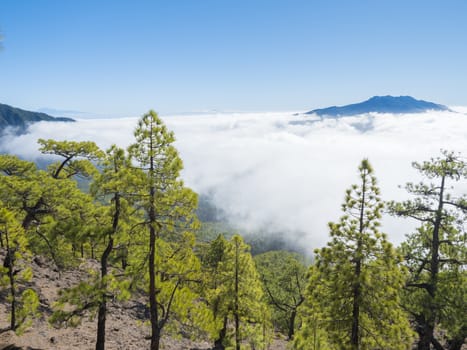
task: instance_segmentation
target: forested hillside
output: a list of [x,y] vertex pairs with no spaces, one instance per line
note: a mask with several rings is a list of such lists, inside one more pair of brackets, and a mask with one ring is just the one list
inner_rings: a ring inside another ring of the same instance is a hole
[[[0,345],[14,342],[35,347],[31,334],[41,321],[42,332],[47,321],[54,330],[73,327],[93,342],[86,347],[98,349],[148,348],[277,349],[434,349],[461,350],[467,334],[466,214],[467,198],[464,192],[467,178],[467,164],[460,154],[445,150],[431,159],[412,164],[420,176],[419,182],[406,184],[407,201],[386,203],[381,200],[377,174],[367,158],[355,165],[359,180],[343,194],[342,217],[329,219],[329,240],[326,246],[311,252],[292,251],[280,233],[274,237],[236,232],[222,221],[223,214],[204,197],[200,209],[198,195],[185,185],[180,175],[183,163],[174,145],[175,137],[153,110],[139,119],[132,144],[125,150],[115,145],[103,151],[92,142],[37,140],[42,154],[55,155],[57,160],[42,171],[33,163],[8,154],[0,154],[0,312]],[[379,230],[383,214],[416,220],[419,225],[398,248]],[[73,348],[64,335],[60,338],[47,339],[49,348]],[[88,190],[77,185],[83,178],[90,183]],[[124,330],[131,329],[131,342]]]
[[15,132],[19,134],[26,132],[28,126],[33,123],[42,121],[61,122],[73,122],[74,120],[70,118],[58,117],[53,117],[49,115],[44,113],[27,111],[22,109],[17,108],[4,104],[0,104],[0,137],[7,127],[11,128]]

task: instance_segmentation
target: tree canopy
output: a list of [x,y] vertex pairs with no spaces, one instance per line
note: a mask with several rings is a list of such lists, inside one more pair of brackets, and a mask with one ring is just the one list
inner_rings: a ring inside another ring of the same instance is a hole
[[307,345],[320,343],[323,348],[358,349],[373,349],[377,348],[410,349],[412,334],[406,314],[400,306],[400,291],[404,283],[404,274],[398,265],[401,259],[383,234],[379,232],[381,212],[383,205],[375,176],[368,160],[363,160],[359,167],[360,182],[347,190],[342,208],[344,214],[337,223],[329,223],[331,239],[325,247],[316,251],[316,260],[310,271],[310,277],[305,315],[304,327],[296,343],[298,348],[308,349]]

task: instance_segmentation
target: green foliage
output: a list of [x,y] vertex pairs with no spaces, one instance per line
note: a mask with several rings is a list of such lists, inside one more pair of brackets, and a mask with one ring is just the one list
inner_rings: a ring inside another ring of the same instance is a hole
[[254,259],[266,292],[266,299],[268,303],[273,311],[273,320],[274,324],[278,330],[288,335],[289,339],[293,338],[295,328],[300,322],[296,317],[298,308],[304,300],[307,278],[306,279],[307,270],[303,257],[298,254],[285,251],[271,251],[255,256]]
[[209,243],[216,239],[221,231],[226,238],[232,237],[238,231],[232,227],[228,224],[223,222],[201,222],[199,228],[196,232],[197,241],[201,243]]
[[49,168],[50,174],[55,178],[69,178],[77,175],[85,177],[91,177],[97,173],[95,166],[90,162],[92,161],[101,159],[104,155],[94,142],[86,141],[77,142],[75,141],[60,141],[39,139],[38,143],[42,146],[38,149],[44,154],[48,154],[58,156],[62,158],[62,160],[53,164]]
[[[238,235],[213,237],[220,230],[232,230],[218,222],[205,224],[201,229],[196,214],[198,195],[185,186],[180,177],[183,164],[173,144],[175,138],[154,111],[150,111],[141,118],[135,131],[136,142],[125,151],[113,145],[105,154],[92,142],[39,140],[41,152],[56,156],[58,160],[45,171],[28,162],[9,155],[0,155],[0,248],[5,261],[0,268],[0,287],[8,297],[12,330],[22,333],[37,314],[40,299],[27,283],[33,278],[29,263],[32,254],[49,254],[60,267],[87,256],[100,260],[100,268],[89,271],[89,277],[77,285],[61,291],[50,321],[54,325],[78,326],[83,316],[98,317],[98,328],[105,324],[106,302],[111,299],[127,300],[135,290],[148,292],[152,334],[151,348],[156,349],[163,333],[188,333],[194,338],[211,338],[225,346],[267,347],[272,335],[271,323],[292,338],[296,326],[302,325],[293,343],[296,349],[408,349],[412,339],[406,314],[399,303],[410,313],[422,340],[439,348],[440,342],[434,335],[436,329],[443,329],[445,343],[462,342],[467,332],[466,308],[467,280],[465,265],[467,256],[465,226],[467,210],[467,197],[450,194],[448,181],[466,180],[467,166],[456,154],[444,152],[442,157],[413,166],[433,183],[406,184],[407,190],[416,197],[412,200],[389,205],[395,215],[413,218],[421,222],[420,228],[410,235],[397,252],[378,229],[383,207],[371,165],[364,159],[359,168],[361,184],[353,186],[346,192],[342,216],[338,222],[328,224],[331,238],[326,247],[316,251],[316,260],[308,273],[308,284],[305,289],[305,264],[297,254],[283,251],[271,251],[252,258],[250,246]],[[85,193],[77,187],[77,177],[92,179],[89,193]],[[262,237],[256,237],[255,242],[262,249],[265,245]],[[205,245],[195,245],[195,231]],[[402,268],[400,253],[406,258]]]
[[30,252],[28,248],[28,242],[23,229],[19,224],[14,216],[14,213],[0,205],[0,236],[5,253],[4,261],[0,268],[0,288],[8,291],[7,301],[9,302],[10,312],[10,329],[14,331],[18,334],[22,334],[31,324],[32,318],[36,317],[39,304],[39,299],[35,291],[26,287],[26,283],[32,279],[32,271],[29,266],[30,256]]
[[[266,345],[269,341],[271,336],[270,319],[270,311],[263,297],[263,287],[248,247],[239,235],[234,235],[229,242],[221,234],[211,244],[203,260],[204,265],[208,279],[207,284],[206,298],[217,322],[222,342],[226,345],[230,343],[238,343],[238,341],[246,341],[257,347]],[[221,329],[228,325],[225,321],[235,323],[237,319],[239,324],[238,330],[234,329],[230,332],[226,329]]]
[[128,291],[129,287],[129,282],[119,280],[113,275],[106,276],[105,281],[105,288],[103,288],[102,280],[96,271],[90,270],[88,280],[82,281],[77,285],[59,291],[59,297],[53,306],[54,312],[48,321],[53,325],[59,327],[76,327],[81,324],[83,317],[87,317],[94,320],[103,295],[111,296],[117,300],[127,300],[130,296]]
[[17,327],[14,331],[19,335],[23,334],[32,324],[32,319],[36,318],[40,316],[38,309],[40,304],[39,297],[35,291],[29,288],[23,290],[19,299],[19,306],[17,310]]
[[70,261],[69,256],[92,238],[83,235],[89,209],[92,205],[92,200],[90,196],[80,191],[74,179],[61,176],[57,169],[69,170],[65,162],[60,163],[52,174],[38,169],[32,163],[24,161],[12,156],[0,155],[0,198],[6,207],[13,211],[17,219],[25,231],[30,246],[35,254],[45,254],[50,255],[58,266],[63,266]]
[[361,184],[352,186],[346,193],[343,209],[344,213],[338,223],[329,223],[331,239],[326,247],[316,251],[316,264],[311,268],[307,303],[304,313],[304,318],[309,317],[299,334],[296,344],[304,344],[310,335],[309,343],[323,342],[332,348],[349,349],[372,349],[376,348],[405,349],[410,348],[412,333],[405,313],[399,306],[399,294],[404,282],[404,275],[398,265],[401,260],[385,236],[378,231],[380,213],[383,207],[373,171],[368,161],[364,159],[359,168]]
[[[141,231],[139,257],[146,267],[145,281],[148,289],[151,329],[151,349],[158,349],[162,330],[172,321],[176,319],[184,323],[187,315],[198,313],[186,313],[186,300],[192,300],[197,307],[202,305],[195,301],[196,292],[189,296],[194,291],[190,285],[200,271],[200,267],[193,252],[194,239],[189,232],[198,228],[198,223],[195,213],[197,202],[197,194],[184,186],[183,181],[179,178],[183,165],[176,149],[172,144],[175,140],[173,133],[168,130],[155,111],[148,111],[139,121],[134,133],[136,142],[127,148],[135,167],[140,170],[139,180],[136,180],[135,205],[145,211],[145,219],[140,225],[147,231]],[[209,328],[208,324],[200,324],[201,327]],[[179,299],[183,295],[185,300]]]
[[19,159],[15,156],[4,154],[0,155],[0,171],[6,175],[11,176],[25,176],[36,170],[35,164],[31,162]]
[[[203,279],[200,262],[194,251],[195,240],[193,233],[186,232],[176,241],[168,241],[161,238],[156,240],[156,249],[158,253],[155,260],[156,272],[156,293],[159,321],[158,326],[166,332],[174,335],[178,333],[181,328],[188,329],[193,337],[212,337],[216,331],[212,314],[200,297],[199,290]],[[149,283],[149,271],[145,267],[148,263],[148,238],[144,231],[132,237],[139,243],[130,248],[129,265],[125,273],[132,278],[133,288],[146,290]]]
[[108,242],[111,237],[114,242],[109,255],[109,259],[115,263],[119,259],[122,263],[122,267],[125,268],[125,261],[128,250],[133,241],[132,234],[132,227],[136,226],[142,219],[143,215],[142,211],[135,207],[137,188],[138,182],[141,181],[141,175],[139,170],[133,168],[129,158],[125,151],[115,146],[111,146],[107,151],[105,156],[101,161],[100,166],[101,172],[91,184],[90,189],[92,195],[99,205],[96,214],[94,214],[94,223],[91,228],[96,232],[98,237],[95,239],[103,243]]
[[135,131],[136,142],[130,146],[128,150],[135,167],[141,171],[139,179],[134,179],[134,183],[138,192],[135,196],[137,200],[137,206],[143,208],[149,216],[148,226],[154,229],[159,237],[163,236],[166,239],[174,239],[172,232],[182,232],[186,229],[191,230],[197,229],[199,225],[195,212],[197,205],[197,194],[185,186],[179,175],[184,165],[172,143],[175,141],[173,133],[169,131],[155,112],[151,111],[141,118]]
[[[82,246],[89,240],[91,248],[91,254],[93,258],[98,254],[100,263],[100,275],[95,271],[89,279],[63,292],[55,307],[51,322],[56,325],[76,326],[81,322],[81,318],[86,315],[92,318],[97,314],[98,322],[97,332],[96,349],[104,349],[107,308],[107,299],[127,299],[130,295],[130,279],[120,271],[115,274],[115,268],[109,268],[109,262],[118,258],[111,259],[114,254],[114,247],[119,246],[127,248],[131,239],[129,235],[129,227],[137,216],[138,211],[131,209],[131,197],[129,193],[134,192],[130,184],[135,177],[129,160],[122,149],[112,146],[101,159],[101,172],[95,176],[95,180],[91,185],[91,192],[97,202],[86,207],[79,217],[87,223],[83,226],[70,220],[65,221],[70,226],[67,231],[88,238],[81,242]],[[122,268],[126,267],[126,256],[118,256],[122,261]],[[77,227],[79,231],[75,232],[73,227]],[[87,147],[84,152],[91,151]]]
[[405,264],[411,273],[403,295],[403,305],[411,314],[420,337],[418,346],[422,349],[428,349],[432,343],[438,344],[444,340],[434,331],[438,326],[447,332],[447,341],[462,342],[467,335],[467,320],[465,312],[467,308],[466,294],[467,286],[466,282],[467,276],[465,268],[467,260],[466,235],[465,223],[467,211],[466,196],[455,196],[449,183],[462,181],[464,185],[467,178],[467,165],[460,156],[443,150],[441,157],[412,165],[430,182],[408,183],[405,188],[415,198],[400,203],[390,202],[390,210],[394,215],[411,218],[420,222],[420,227],[413,233],[409,234],[400,249],[405,258]]

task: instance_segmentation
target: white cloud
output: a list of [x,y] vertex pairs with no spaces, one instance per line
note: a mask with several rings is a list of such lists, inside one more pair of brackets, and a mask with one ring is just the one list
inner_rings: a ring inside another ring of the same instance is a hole
[[[464,152],[467,148],[467,118],[462,107],[455,107],[461,113],[439,112],[405,115],[375,114],[346,118],[321,120],[317,118],[289,113],[243,113],[170,116],[163,118],[170,129],[174,130],[177,139],[176,143],[185,164],[183,176],[187,184],[200,193],[212,193],[215,203],[229,214],[232,221],[248,230],[267,229],[276,232],[284,232],[292,240],[310,249],[325,244],[327,237],[327,222],[338,220],[345,189],[358,181],[357,168],[361,159],[369,158],[374,167],[385,200],[406,198],[406,192],[397,187],[409,181],[417,181],[421,179],[411,167],[411,162],[425,160],[438,155],[441,148]],[[73,140],[92,140],[105,149],[114,142],[123,147],[133,142],[133,134],[137,118],[122,119],[110,119],[80,120],[76,123],[38,123],[31,126],[30,134],[9,138],[3,147],[9,152],[28,157],[38,157],[36,140],[40,137]],[[395,244],[414,226],[400,219],[385,218],[383,228]]]

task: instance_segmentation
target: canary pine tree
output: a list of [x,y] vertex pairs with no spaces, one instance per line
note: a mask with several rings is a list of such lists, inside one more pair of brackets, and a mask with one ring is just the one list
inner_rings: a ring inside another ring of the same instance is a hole
[[[104,249],[100,257],[100,278],[99,283],[100,295],[100,299],[98,303],[96,350],[104,350],[105,346],[107,308],[107,300],[111,294],[109,286],[112,281],[116,282],[116,278],[113,274],[109,273],[109,259],[116,248],[118,244],[127,245],[129,238],[126,233],[130,219],[129,214],[131,203],[131,184],[134,177],[132,173],[129,159],[126,155],[124,150],[113,145],[107,152],[102,162],[101,172],[92,185],[91,189],[95,198],[106,205],[102,207],[104,212],[103,219],[99,221],[95,227],[100,226],[101,230],[100,240],[105,242]],[[121,289],[125,290],[125,283],[119,283]]]
[[[137,204],[146,212],[146,219],[143,224],[147,231],[147,240],[142,236],[148,250],[142,252],[141,257],[147,257],[147,273],[150,321],[151,325],[151,350],[159,349],[162,331],[182,303],[179,298],[183,298],[183,294],[190,290],[189,284],[196,280],[195,276],[201,269],[192,251],[194,242],[191,238],[190,231],[198,226],[195,214],[195,209],[197,205],[197,195],[183,184],[179,176],[183,166],[177,151],[173,145],[175,140],[173,132],[170,132],[155,112],[151,110],[140,119],[134,133],[136,142],[130,146],[128,150],[134,164],[142,173],[138,190],[139,198]],[[177,240],[182,244],[185,249],[177,249]],[[172,258],[172,267],[166,264],[167,260]],[[173,250],[174,255],[165,255]],[[190,300],[186,294],[185,303]],[[178,273],[172,268],[179,267]],[[177,311],[183,312],[183,307]]]
[[129,240],[127,233],[130,219],[129,212],[138,213],[132,210],[126,195],[131,191],[132,173],[129,161],[125,151],[113,145],[101,159],[98,175],[94,174],[95,178],[91,185],[91,192],[95,201],[81,217],[87,216],[93,218],[86,220],[85,225],[75,224],[81,231],[88,232],[88,236],[92,237],[95,248],[91,257],[100,259],[100,271],[92,271],[87,279],[74,286],[60,291],[60,296],[54,307],[54,312],[50,320],[53,325],[77,326],[84,315],[97,316],[96,350],[101,350],[105,348],[107,305],[108,299],[126,299],[129,295],[129,278],[108,263],[118,244],[126,244]]
[[294,253],[285,251],[271,251],[255,256],[255,262],[266,292],[266,299],[273,310],[273,320],[277,328],[286,334],[289,340],[293,339],[297,322],[297,313],[299,306],[305,301],[305,292],[307,281],[307,268],[302,257],[298,253]]
[[92,205],[92,198],[78,189],[75,176],[83,176],[88,177],[97,172],[90,159],[95,159],[101,154],[96,145],[90,142],[73,142],[46,140],[39,140],[41,152],[61,157],[61,160],[51,164],[47,171],[40,170],[32,163],[7,155],[0,155],[0,171],[2,175],[0,185],[2,189],[0,195],[4,200],[5,205],[13,211],[20,222],[28,238],[29,244],[34,253],[49,254],[58,266],[69,260],[65,258],[69,253],[68,247],[73,245],[77,249],[82,247],[86,238],[81,235],[86,224],[83,220]]
[[[458,182],[464,182],[467,178],[467,165],[460,155],[443,150],[442,156],[420,163],[413,163],[414,167],[428,180],[433,182],[408,183],[405,188],[415,198],[400,203],[390,202],[390,210],[394,215],[414,219],[420,223],[420,227],[413,233],[408,235],[407,239],[401,246],[410,275],[404,292],[403,305],[410,313],[416,325],[416,330],[419,335],[418,350],[428,350],[433,346],[439,350],[443,349],[441,334],[446,333],[446,347],[451,350],[461,349],[467,334],[467,320],[466,316],[467,302],[465,296],[467,292],[467,274],[465,269],[467,262],[466,231],[467,197],[463,195],[456,195],[451,184]],[[438,328],[444,329],[444,332],[434,332]]]
[[31,253],[28,247],[28,241],[23,229],[14,216],[14,212],[10,211],[2,205],[0,205],[0,229],[2,248],[5,248],[5,256],[3,264],[0,268],[0,290],[4,288],[8,290],[8,299],[10,311],[9,327],[0,329],[0,333],[10,330],[20,334],[30,325],[31,319],[38,314],[39,298],[36,292],[32,289],[26,287],[26,283],[32,278],[32,271],[29,264]]
[[[219,332],[215,344],[216,349],[223,349],[232,342],[236,350],[240,349],[241,343],[246,342],[253,344],[253,348],[265,347],[268,342],[270,331],[270,312],[264,297],[263,287],[253,259],[250,253],[250,248],[239,235],[234,235],[229,242],[221,235],[211,243],[204,262],[209,275],[210,287],[207,293],[207,299],[217,321]],[[233,326],[233,334],[229,332],[229,324]]]
[[[301,331],[301,337],[305,334],[310,338],[308,344],[316,344],[317,339],[313,339],[313,335],[320,335],[328,344],[329,348],[350,349],[410,349],[412,334],[406,314],[400,307],[400,291],[404,283],[404,275],[398,265],[401,260],[390,243],[386,240],[386,236],[378,231],[383,204],[380,198],[380,192],[370,163],[364,159],[359,166],[360,184],[354,185],[346,192],[345,201],[342,207],[344,214],[337,223],[329,223],[331,239],[326,247],[316,251],[316,261],[311,274],[310,284],[308,288],[308,306],[312,308],[307,314],[314,316],[314,322],[304,322],[315,330]],[[298,343],[307,344],[301,339]],[[312,350],[311,346],[302,348]]]

